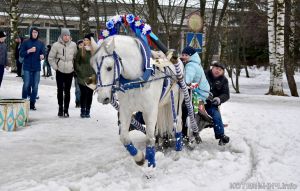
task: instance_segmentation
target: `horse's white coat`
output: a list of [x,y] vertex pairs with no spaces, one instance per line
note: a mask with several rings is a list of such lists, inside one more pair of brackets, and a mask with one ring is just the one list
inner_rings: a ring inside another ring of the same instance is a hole
[[[181,106],[183,99],[183,95],[177,84],[172,85],[167,91],[167,94],[160,100],[163,84],[163,79],[162,79],[146,83],[144,87],[136,89],[128,90],[125,92],[118,92],[118,98],[120,107],[119,112],[119,119],[121,123],[120,128],[120,138],[123,144],[126,145],[132,142],[129,136],[129,127],[131,118],[133,113],[139,111],[143,113],[143,117],[146,125],[147,146],[155,146],[155,128],[157,124],[157,132],[159,136],[163,136],[167,134],[173,137],[175,133],[173,130],[173,121],[171,104],[170,91],[172,89],[174,93],[175,103],[175,108],[178,112],[176,132],[181,132],[182,127],[181,124]],[[142,66],[142,56],[140,50],[139,44],[135,38],[124,36],[116,35],[105,40],[90,62],[96,72],[97,70],[97,63],[101,60],[102,56],[109,55],[114,51],[119,55],[122,60],[122,66],[121,73],[124,78],[131,80],[137,79],[143,75]],[[103,84],[109,84],[113,83],[114,61],[112,57],[108,57],[103,60],[103,65],[100,72]],[[100,103],[107,104],[111,102],[112,92],[111,93],[112,87],[102,87],[97,90],[98,96],[98,100]],[[163,76],[164,74],[157,71],[154,77],[150,78],[158,78]],[[135,157],[135,161],[140,161],[140,157]],[[173,71],[175,72],[174,66],[170,66]],[[107,68],[113,68],[109,72]]]

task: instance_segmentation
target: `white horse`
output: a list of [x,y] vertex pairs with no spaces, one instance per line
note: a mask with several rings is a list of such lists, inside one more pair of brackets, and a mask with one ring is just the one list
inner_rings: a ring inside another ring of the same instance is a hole
[[[165,74],[160,71],[156,71],[154,75],[150,77],[149,82],[144,83],[142,87],[137,88],[124,91],[118,91],[117,95],[119,103],[120,139],[123,144],[138,165],[143,165],[146,158],[149,167],[156,165],[155,158],[155,136],[156,131],[161,136],[167,134],[172,136],[176,141],[176,151],[180,151],[182,147],[181,105],[184,97],[178,85],[176,80],[171,80],[165,94],[161,99],[161,96]],[[115,35],[104,40],[91,60],[91,64],[98,75],[98,85],[101,80],[101,86],[97,88],[98,97],[98,101],[103,104],[108,104],[112,102],[113,91],[114,87],[119,85],[118,78],[121,76],[128,80],[133,80],[142,77],[144,73],[143,68],[143,60],[140,47],[141,45],[138,39],[127,36]],[[143,152],[137,149],[133,144],[129,136],[129,128],[132,115],[138,111],[142,112],[146,127],[146,157],[144,156]],[[169,67],[175,75],[175,69],[173,65]],[[176,113],[176,119],[174,122],[172,114]],[[118,60],[114,59],[113,54],[117,55]],[[171,98],[171,93],[174,98],[172,103]],[[182,63],[180,68],[183,69]],[[177,77],[173,76],[174,79]],[[173,111],[172,109],[173,102]]]

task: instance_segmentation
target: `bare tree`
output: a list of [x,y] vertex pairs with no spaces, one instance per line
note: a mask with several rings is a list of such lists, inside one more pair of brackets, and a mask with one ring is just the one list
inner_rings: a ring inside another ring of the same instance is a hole
[[[99,34],[100,30],[100,20],[99,5],[98,0],[94,0],[93,2],[94,14],[96,22],[96,26],[97,34]],[[105,22],[106,22],[107,15],[106,10],[106,5],[105,0],[102,0],[102,7],[103,5],[105,12],[104,10]]]
[[91,2],[88,0],[70,0],[71,3],[74,8],[78,10],[80,20],[79,25],[79,34],[81,38],[84,34],[87,34],[91,32],[90,30],[89,21],[89,14]]
[[158,32],[159,27],[158,16],[158,7],[159,5],[158,0],[147,0],[145,1],[148,9],[148,13],[145,14],[146,19],[147,21],[151,26],[153,32],[157,34]]
[[[175,36],[177,39],[179,35],[180,37],[180,33],[182,29],[183,22],[185,18],[186,14],[186,9],[188,1],[189,0],[179,0],[181,1],[175,0],[169,0],[168,5],[160,4],[160,6],[158,2],[158,8],[160,15],[161,16],[163,20],[163,24],[165,32],[167,39],[167,45],[168,49],[170,47],[170,43],[172,40],[172,36]],[[179,40],[178,43],[180,42]]]
[[294,71],[295,61],[295,56],[294,52],[295,44],[294,45],[295,37],[295,4],[294,0],[285,0],[285,5],[286,3],[285,10],[285,29],[284,27],[285,33],[284,31],[285,50],[284,65],[287,79],[289,88],[292,96],[299,97],[299,95],[297,89],[297,85],[295,81],[294,75],[295,75]]
[[[16,43],[15,40],[18,36],[18,28],[20,20],[21,15],[26,5],[29,1],[30,0],[11,0],[9,1],[5,0],[3,1],[4,5],[2,6],[6,7],[10,7],[8,9],[4,9],[7,14],[9,15],[10,25],[10,47],[11,53],[12,51],[11,58],[12,62],[11,63],[12,71],[15,72],[16,72],[16,64],[14,56],[15,54]],[[22,2],[22,6],[21,4]]]
[[212,60],[213,54],[213,46],[219,43],[219,38],[218,34],[220,34],[220,32],[222,25],[223,20],[228,6],[229,0],[224,0],[222,8],[218,18],[218,22],[217,26],[215,26],[216,24],[218,12],[218,6],[220,1],[219,0],[215,0],[212,12],[212,18],[208,28],[207,34],[205,54],[204,61],[204,68],[208,69],[210,64]]

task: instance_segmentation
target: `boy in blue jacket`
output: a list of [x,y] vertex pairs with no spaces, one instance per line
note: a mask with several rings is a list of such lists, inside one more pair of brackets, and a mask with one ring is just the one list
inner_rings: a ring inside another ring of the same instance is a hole
[[37,95],[39,82],[40,80],[41,62],[44,58],[45,52],[45,47],[43,43],[39,40],[38,41],[39,33],[39,29],[35,27],[31,27],[30,32],[30,38],[25,41],[24,42],[21,46],[20,52],[20,56],[24,58],[23,65],[23,73],[24,71],[23,77],[24,85],[23,83],[22,98],[26,100],[29,94],[30,93],[28,91],[31,85],[32,91],[30,95],[30,109],[32,110],[36,110],[35,104]]
[[[209,97],[210,87],[201,64],[201,60],[198,54],[195,49],[189,46],[183,49],[181,58],[185,66],[185,70],[184,75],[186,84],[191,87],[193,87],[194,85],[193,92],[193,99],[194,109],[195,113],[201,112],[203,109],[205,114],[206,113],[204,108],[204,104],[205,104],[208,97]],[[183,114],[182,118],[183,122],[183,135],[187,137],[187,127],[185,126],[187,114],[186,108],[184,106],[183,109]],[[194,84],[198,84],[195,87]]]

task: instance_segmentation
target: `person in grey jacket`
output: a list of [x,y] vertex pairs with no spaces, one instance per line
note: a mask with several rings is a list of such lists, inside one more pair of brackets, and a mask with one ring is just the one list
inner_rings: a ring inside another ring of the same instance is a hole
[[61,34],[57,42],[54,43],[48,56],[48,60],[51,66],[56,72],[57,92],[57,96],[59,108],[58,115],[60,117],[69,117],[68,108],[69,110],[70,96],[70,91],[72,83],[74,72],[74,60],[76,56],[77,52],[77,45],[71,40],[70,33],[69,29],[64,28],[61,30]]
[[8,65],[7,46],[4,41],[5,41],[6,37],[6,33],[4,31],[0,31],[0,88],[2,83],[4,72],[5,67],[7,70],[8,68],[7,64]]

